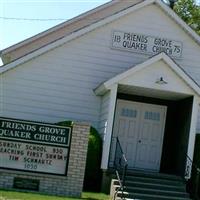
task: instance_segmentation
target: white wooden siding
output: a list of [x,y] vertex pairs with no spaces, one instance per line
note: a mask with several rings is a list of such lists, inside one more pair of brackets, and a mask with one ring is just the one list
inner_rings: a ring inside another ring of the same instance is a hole
[[33,120],[39,121],[54,122],[71,119],[81,121],[87,121],[96,127],[99,127],[100,132],[102,133],[107,115],[106,110],[107,105],[103,106],[104,97],[102,101],[102,109],[100,109],[101,103],[101,98],[96,96],[93,91],[99,84],[134,66],[147,60],[150,56],[124,51],[110,49],[111,37],[111,31],[116,30],[139,33],[167,38],[183,42],[183,54],[182,59],[175,60],[182,68],[200,84],[200,47],[169,17],[155,5],[151,5],[95,30],[66,44],[48,52],[20,66],[1,75],[0,113],[2,116]]
[[110,92],[108,92],[102,97],[101,102],[100,116],[99,125],[99,131],[102,137],[103,138],[105,137],[103,136],[107,133],[106,132],[108,117],[109,104],[110,100]]

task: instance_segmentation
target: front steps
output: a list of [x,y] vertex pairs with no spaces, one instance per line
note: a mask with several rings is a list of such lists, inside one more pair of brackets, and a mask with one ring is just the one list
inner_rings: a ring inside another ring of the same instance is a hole
[[[186,191],[186,185],[183,179],[177,176],[157,173],[151,173],[135,171],[129,171],[127,172],[124,195],[126,199],[139,200],[190,200],[189,194]],[[115,191],[120,187],[119,186],[118,181],[114,180],[112,183],[111,195],[113,199]],[[122,196],[122,192],[120,190],[115,198],[118,199]]]

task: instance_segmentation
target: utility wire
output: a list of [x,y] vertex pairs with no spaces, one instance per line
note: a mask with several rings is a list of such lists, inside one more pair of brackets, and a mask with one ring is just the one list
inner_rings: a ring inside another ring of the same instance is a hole
[[7,20],[13,20],[28,21],[58,21],[69,20],[67,19],[62,18],[58,18],[52,19],[54,18],[50,19],[52,18],[47,19],[33,18],[22,18],[8,17],[0,17],[0,19]]

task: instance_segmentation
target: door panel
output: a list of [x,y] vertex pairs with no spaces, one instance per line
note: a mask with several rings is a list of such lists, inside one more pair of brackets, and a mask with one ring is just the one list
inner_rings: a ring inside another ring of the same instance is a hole
[[166,107],[162,106],[148,104],[144,104],[141,109],[141,112],[140,131],[138,139],[139,142],[137,146],[136,159],[135,166],[136,168],[149,169],[157,171],[159,171],[160,165],[161,156],[163,139],[164,132],[164,128],[166,111]]
[[117,133],[119,134],[117,134],[119,138],[120,137],[122,136],[123,138],[124,131],[126,128],[126,120],[124,119],[119,119],[119,122],[118,127],[119,125],[118,129]]
[[[133,168],[135,163],[136,147],[139,130],[140,112],[139,113],[140,106],[137,104],[132,104],[132,102],[122,101],[118,100],[117,103],[117,107],[115,117],[114,129],[114,133],[113,136],[119,138],[122,148],[126,156],[129,161],[129,167]],[[114,150],[113,148],[112,153]]]
[[159,124],[153,124],[152,127],[152,131],[151,140],[156,142],[159,137]]
[[135,120],[131,120],[127,123],[129,123],[128,130],[128,135],[127,136],[132,139],[137,139],[135,138],[136,136],[136,135],[132,133],[135,133],[137,130],[137,125]]

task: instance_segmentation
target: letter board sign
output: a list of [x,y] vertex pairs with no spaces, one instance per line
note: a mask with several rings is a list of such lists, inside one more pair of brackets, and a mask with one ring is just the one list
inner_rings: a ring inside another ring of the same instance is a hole
[[0,118],[0,168],[27,171],[31,172],[46,173],[62,175],[65,175],[68,161],[70,144],[71,134],[71,127],[65,127],[42,123],[3,118]]

